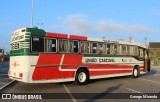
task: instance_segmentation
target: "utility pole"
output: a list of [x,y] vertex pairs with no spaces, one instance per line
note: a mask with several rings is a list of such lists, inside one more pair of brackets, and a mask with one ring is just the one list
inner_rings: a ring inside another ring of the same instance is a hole
[[34,0],[32,0],[32,9],[31,22],[31,27],[33,27],[33,22],[34,10]]
[[102,39],[105,40],[105,36],[103,36]]
[[129,37],[129,42],[132,42],[133,38],[131,37]]

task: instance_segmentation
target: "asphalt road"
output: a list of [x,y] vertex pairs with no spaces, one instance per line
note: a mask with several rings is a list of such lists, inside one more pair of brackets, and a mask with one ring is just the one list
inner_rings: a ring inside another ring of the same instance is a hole
[[8,61],[3,61],[5,62],[0,62],[0,89],[5,85],[12,81],[12,80],[8,78],[8,75],[9,63]]
[[0,62],[0,74],[7,74],[8,73],[9,63],[8,61],[3,61],[5,62]]
[[[152,69],[150,73],[143,74],[140,78],[135,79],[129,76],[124,77],[110,78],[103,79],[97,80],[92,80],[89,84],[80,86],[78,85],[73,84],[73,82],[64,83],[52,84],[54,83],[44,84],[31,84],[19,82],[15,82],[8,87],[3,90],[0,91],[0,93],[17,93],[22,94],[29,93],[39,94],[48,93],[52,93],[50,94],[45,94],[48,95],[52,95],[52,97],[55,97],[55,99],[51,99],[39,100],[29,100],[30,102],[65,102],[114,102],[160,102],[160,99],[137,99],[139,98],[133,99],[134,98],[128,99],[119,99],[126,95],[126,97],[131,97],[131,95],[143,95],[151,93],[156,94],[160,93],[160,67],[152,67]],[[10,102],[10,101],[14,102],[19,102],[23,101],[24,102],[28,102],[28,100],[4,100],[0,100],[2,102]],[[107,95],[113,96],[117,96],[115,97],[111,99],[106,99]],[[66,94],[68,98],[66,100],[65,98]],[[86,99],[79,99],[80,97],[84,98]],[[56,99],[57,98],[59,97],[62,99]],[[62,94],[57,94],[59,93],[64,93]],[[120,97],[118,98],[116,100],[116,97]],[[79,98],[76,97],[78,96]]]

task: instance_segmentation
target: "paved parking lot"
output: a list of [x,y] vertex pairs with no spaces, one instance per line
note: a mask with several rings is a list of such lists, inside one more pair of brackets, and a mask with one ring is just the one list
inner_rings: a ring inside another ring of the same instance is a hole
[[[107,94],[108,95],[114,95],[121,98],[125,95],[129,96],[136,93],[139,94],[147,94],[151,93],[156,94],[160,93],[160,68],[158,67],[152,67],[152,69],[150,73],[143,74],[140,78],[135,79],[129,76],[125,77],[109,78],[97,80],[92,80],[89,84],[80,86],[78,85],[73,84],[73,82],[61,83],[55,84],[51,83],[43,84],[31,84],[19,82],[15,82],[8,87],[1,91],[0,92],[3,93],[35,93],[33,94],[52,93],[46,95],[53,95],[49,97],[54,97],[57,95],[59,95],[60,99],[55,99],[35,100],[29,100],[31,102],[37,102],[37,101],[41,102],[45,101],[46,102],[92,102],[160,102],[160,100],[158,99],[116,99],[114,98],[110,99],[106,99]],[[28,100],[13,100],[11,101],[14,102],[24,101],[28,102]],[[64,94],[67,95],[68,99],[64,99]],[[7,102],[12,100],[2,100],[0,100]],[[62,93],[62,94],[58,94],[58,93]],[[82,99],[79,98],[82,97]],[[78,99],[77,97],[78,94]]]
[[10,62],[6,61],[4,62],[0,62],[0,89],[4,86],[12,81],[12,80],[8,78],[8,75],[9,63]]

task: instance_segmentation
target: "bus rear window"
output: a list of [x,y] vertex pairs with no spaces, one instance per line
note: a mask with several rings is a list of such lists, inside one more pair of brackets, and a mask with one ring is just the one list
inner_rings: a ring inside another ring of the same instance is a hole
[[44,52],[44,38],[36,37],[32,37],[31,40],[32,44],[31,47],[31,51],[34,52]]

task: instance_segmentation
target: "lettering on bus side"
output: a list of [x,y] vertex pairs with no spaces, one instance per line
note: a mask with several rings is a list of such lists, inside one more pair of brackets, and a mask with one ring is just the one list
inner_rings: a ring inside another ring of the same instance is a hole
[[116,61],[112,58],[98,58],[100,59],[94,58],[86,58],[85,61],[86,63],[93,62],[114,62]]
[[109,59],[105,58],[101,59],[100,57],[99,62],[115,62],[115,60],[113,59]]
[[25,40],[25,32],[21,32],[17,31],[17,32],[12,33],[12,36],[11,41],[14,42]]
[[24,35],[19,35],[21,36],[17,36],[12,38],[12,42],[23,39],[24,37]]
[[95,58],[89,58],[85,59],[85,62],[97,62],[97,59]]

